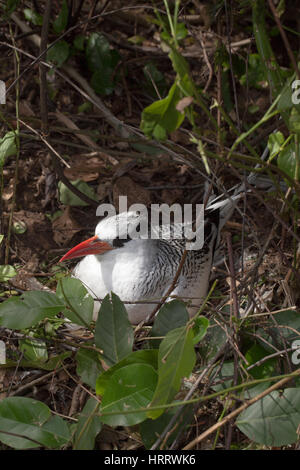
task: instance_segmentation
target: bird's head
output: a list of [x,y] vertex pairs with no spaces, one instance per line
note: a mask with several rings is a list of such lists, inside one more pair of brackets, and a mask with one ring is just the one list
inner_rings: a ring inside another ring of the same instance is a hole
[[89,255],[101,255],[113,249],[123,246],[123,244],[132,239],[132,235],[134,231],[137,232],[142,219],[143,215],[135,211],[125,212],[104,219],[99,222],[96,227],[94,236],[80,243],[68,251],[59,261],[59,262]]

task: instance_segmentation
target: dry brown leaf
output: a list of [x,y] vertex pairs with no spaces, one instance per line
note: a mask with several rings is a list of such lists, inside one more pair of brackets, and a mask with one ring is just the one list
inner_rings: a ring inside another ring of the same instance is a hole
[[151,197],[149,191],[133,181],[130,177],[124,176],[117,179],[114,184],[113,189],[113,201],[116,208],[118,209],[119,205],[119,196],[127,196],[127,209],[133,204],[139,203],[148,206],[151,202]]
[[53,238],[56,243],[61,246],[66,246],[70,242],[74,235],[82,229],[82,228],[78,223],[73,217],[71,213],[71,207],[67,206],[63,214],[54,220],[52,224],[53,234]]
[[111,187],[112,186],[110,181],[101,182],[103,181],[101,181],[98,186],[97,189],[97,193],[99,197],[99,201],[101,201],[106,198],[109,194]]
[[106,166],[108,161],[109,156],[101,152],[91,152],[93,153],[86,154],[74,155],[68,163],[70,164],[70,168],[65,168],[64,171],[65,176],[70,180],[75,180],[79,179],[83,181],[88,182],[98,179],[99,175],[107,172]]
[[164,189],[162,192],[162,201],[167,204],[170,205],[171,205],[174,203],[179,201],[182,197],[183,191],[179,189],[171,189],[173,190]]
[[187,96],[178,101],[178,103],[176,105],[176,110],[180,112],[183,112],[185,108],[189,106],[193,101],[194,100],[193,97],[189,96]]

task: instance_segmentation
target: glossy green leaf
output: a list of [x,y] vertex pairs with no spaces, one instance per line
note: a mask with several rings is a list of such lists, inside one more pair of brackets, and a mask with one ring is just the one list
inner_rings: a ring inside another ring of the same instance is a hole
[[80,280],[73,278],[65,277],[58,282],[57,286],[56,295],[64,304],[66,308],[61,312],[70,320],[79,325],[86,326],[90,324],[93,316],[94,300]]
[[[70,438],[70,433],[66,422],[61,418],[57,416],[51,417],[50,409],[44,404],[36,400],[30,398],[16,397],[9,397],[4,399],[0,403],[0,437],[0,441],[7,445],[16,449],[26,449],[35,448],[43,446],[47,448],[58,448],[67,443]],[[12,434],[14,434],[25,437],[18,437]],[[5,431],[11,434],[6,434]]]
[[63,0],[61,10],[58,16],[53,23],[53,28],[55,32],[55,33],[59,34],[65,30],[67,26],[68,20],[68,7],[67,0]]
[[142,113],[141,128],[146,136],[152,137],[158,140],[164,140],[167,138],[167,134],[177,129],[181,124],[185,118],[185,114],[178,111],[177,112],[176,105],[182,96],[180,90],[174,82],[166,98],[155,102],[144,109]]
[[190,76],[190,70],[189,65],[186,59],[180,53],[176,48],[172,47],[170,53],[169,52],[169,57],[172,63],[173,68],[180,78],[182,80],[185,78]]
[[119,75],[115,73],[115,69],[120,59],[119,53],[115,50],[111,48],[109,43],[103,35],[96,33],[92,33],[88,40],[86,48],[86,56],[89,69],[93,72],[91,80],[91,85],[98,94],[104,95],[108,95],[112,93],[115,87],[116,81]]
[[224,390],[229,387],[233,386],[234,382],[234,363],[231,359],[231,361],[225,361],[222,365],[221,370],[218,364],[216,367],[217,371],[217,375],[214,376],[214,382],[216,382],[216,384],[212,386],[212,389],[217,392],[221,390]]
[[101,420],[97,414],[99,411],[99,407],[100,403],[92,397],[87,400],[87,401],[83,409],[78,418],[78,422],[74,438],[74,443],[73,450],[93,450],[95,443],[95,439],[101,430],[102,426]]
[[[166,336],[167,333],[172,330],[180,327],[185,326],[189,319],[189,315],[186,308],[185,304],[181,301],[177,300],[171,300],[173,301],[164,304],[159,311],[154,321],[150,336],[153,337],[157,336],[162,337]],[[158,348],[162,340],[151,340],[151,346]]]
[[43,19],[42,15],[41,15],[35,11],[29,8],[25,8],[23,11],[26,20],[31,22],[35,25],[37,26],[41,26],[43,23]]
[[118,362],[131,353],[132,351],[134,336],[132,327],[128,319],[128,315],[124,305],[121,301],[118,296],[112,293],[111,296],[111,301],[108,294],[102,301],[95,328],[95,345],[103,351],[103,357],[106,363],[110,366]]
[[85,42],[86,39],[84,35],[80,34],[76,36],[75,37],[73,43],[75,48],[80,51],[82,51],[84,50]]
[[207,330],[209,326],[209,321],[206,317],[202,316],[200,316],[195,319],[195,322],[193,328],[193,335],[194,333],[193,343],[196,344],[200,342],[203,339],[207,332]]
[[289,118],[289,124],[288,122],[290,132],[292,132],[296,134],[300,134],[300,113],[298,109],[295,108],[297,107],[293,107],[291,110],[291,112]]
[[109,43],[106,38],[102,35],[97,33],[92,33],[89,38],[87,43],[86,52],[86,56],[89,68],[93,72],[101,69],[111,65],[110,47]]
[[12,297],[0,304],[0,326],[4,326],[13,329],[24,329],[32,326],[44,319],[53,317],[62,311],[64,305],[58,297],[53,293],[42,291],[30,291],[25,293],[18,297]]
[[269,158],[271,159],[276,155],[277,155],[281,148],[285,140],[284,135],[279,131],[270,134],[268,140]]
[[287,79],[281,91],[280,95],[281,95],[277,104],[277,109],[281,112],[289,110],[294,106],[292,95],[294,91],[292,87],[292,83],[295,78],[296,77],[292,76]]
[[253,11],[253,29],[257,48],[261,62],[265,69],[265,73],[268,80],[271,91],[274,98],[279,94],[284,84],[282,78],[281,72],[274,53],[272,49],[266,25],[265,19],[266,9],[264,0],[256,0],[252,3]]
[[20,2],[20,0],[7,0],[5,3],[5,13],[9,15],[16,9]]
[[9,280],[17,275],[17,272],[13,266],[9,265],[0,265],[0,282],[4,282]]
[[[271,358],[266,360],[259,366],[250,369],[249,372],[255,379],[260,379],[272,376],[275,371],[277,360],[276,358]],[[256,363],[265,357],[269,355],[269,352],[264,349],[261,345],[257,344],[253,344],[247,351],[245,354],[245,357],[249,365],[244,365],[245,369],[252,365]]]
[[[34,339],[34,337],[30,339],[29,337],[19,340],[19,347],[21,352],[23,352],[25,359],[30,361],[39,362],[47,362],[48,358],[47,346],[45,341],[41,339]],[[28,336],[33,336],[30,332]]]
[[299,437],[297,432],[300,420],[300,392],[299,388],[289,388],[281,392],[275,391],[255,403],[241,413],[237,419],[236,424],[241,431],[251,440],[268,446],[279,446],[291,444],[297,441]]
[[[298,175],[295,175],[296,169],[296,160],[297,158],[295,150],[295,144],[292,142],[286,146],[280,153],[277,160],[278,167],[294,180],[295,176],[297,180],[299,180],[300,174],[300,164],[298,168],[299,170]],[[298,151],[298,157],[300,157],[300,146],[299,144]]]
[[86,52],[86,56],[88,64],[90,70],[94,72],[103,70],[106,68],[114,69],[120,59],[118,52],[111,48],[109,43],[106,38],[102,35],[97,33],[92,33],[89,38],[87,43]]
[[262,89],[266,87],[266,84],[268,84],[267,79],[266,68],[261,59],[260,54],[254,53],[249,55],[248,60],[247,67],[245,71],[246,73],[242,75],[240,79],[240,83],[244,86],[254,87],[258,89]]
[[[58,184],[60,202],[63,204],[73,206],[88,206],[89,204],[81,199],[76,195],[66,186],[60,181]],[[86,195],[91,199],[97,201],[97,196],[93,189],[85,182],[78,180],[74,180],[76,181],[71,181],[72,185],[73,185],[79,190]]]
[[11,131],[5,134],[3,138],[0,139],[0,170],[4,164],[7,157],[14,155],[18,152],[17,151],[16,140],[17,132]]
[[128,365],[135,364],[141,364],[150,365],[153,369],[157,370],[158,350],[154,349],[148,349],[146,350],[138,350],[133,352],[127,356],[122,360],[104,372],[97,378],[96,385],[96,391],[97,395],[103,395],[109,382],[111,377],[117,370],[122,368]]
[[68,59],[70,51],[70,47],[68,43],[66,41],[62,40],[56,43],[48,50],[47,55],[47,60],[55,65],[59,67]]
[[[191,329],[184,327],[180,327],[169,332],[159,347],[158,368],[159,377],[157,387],[152,401],[150,406],[164,405],[171,402],[173,398],[180,388],[182,378],[190,375],[195,364],[196,359],[193,342],[193,333]],[[154,419],[161,415],[164,410],[150,410],[147,414],[150,418]]]
[[96,92],[97,93],[101,95],[109,95],[114,92],[115,84],[113,78],[113,69],[107,67],[102,70],[96,71],[95,71],[92,76],[91,80],[91,84],[93,88]]
[[146,408],[149,404],[153,396],[157,381],[157,373],[150,365],[144,364],[131,364],[115,371],[111,377],[103,395],[102,400],[101,413],[117,412],[119,414],[107,415],[109,416],[101,415],[101,421],[112,426],[131,426],[139,423],[146,419],[146,412],[144,411],[127,414],[123,411],[137,410],[140,408]]
[[95,389],[96,380],[100,373],[103,372],[103,369],[100,362],[99,355],[96,351],[90,350],[84,348],[80,348],[76,354],[76,358],[77,366],[76,371],[79,376],[84,383],[89,385],[93,389]]

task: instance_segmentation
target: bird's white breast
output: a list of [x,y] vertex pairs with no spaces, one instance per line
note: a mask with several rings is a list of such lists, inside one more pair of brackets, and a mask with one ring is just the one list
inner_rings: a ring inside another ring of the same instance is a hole
[[[103,255],[88,255],[76,266],[73,274],[77,278],[81,280],[95,299],[103,299],[108,293],[113,292],[119,296],[121,300],[130,302],[148,300],[154,300],[153,295],[157,296],[156,300],[158,300],[165,290],[165,284],[155,291],[151,290],[153,271],[152,267],[155,255],[155,247],[147,240],[134,240],[134,242],[127,242],[124,247],[113,250]],[[144,319],[154,308],[156,304],[126,304],[130,322],[134,324],[138,323]],[[95,313],[98,313],[99,304],[96,304]]]

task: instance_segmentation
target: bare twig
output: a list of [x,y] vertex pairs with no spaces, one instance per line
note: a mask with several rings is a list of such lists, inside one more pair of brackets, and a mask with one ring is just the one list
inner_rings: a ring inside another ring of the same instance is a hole
[[282,26],[276,9],[274,5],[272,0],[268,0],[269,6],[271,10],[283,41],[288,55],[292,65],[299,79],[300,79],[300,71],[297,64],[295,57],[293,53],[286,34]]
[[40,49],[40,56],[41,58],[39,64],[40,86],[40,101],[41,123],[41,129],[43,134],[48,135],[48,105],[47,100],[48,96],[47,89],[47,78],[46,76],[47,72],[47,68],[43,65],[42,61],[45,59],[48,40],[49,20],[50,20],[51,8],[52,3],[51,0],[47,0],[43,17],[43,21],[41,34]]

